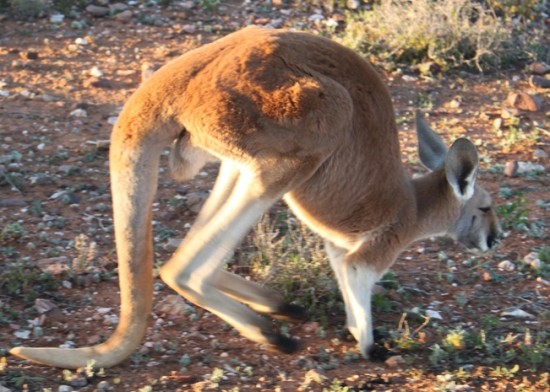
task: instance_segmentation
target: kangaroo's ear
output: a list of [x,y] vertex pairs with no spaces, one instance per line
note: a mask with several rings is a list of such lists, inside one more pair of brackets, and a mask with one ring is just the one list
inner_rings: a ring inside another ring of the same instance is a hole
[[416,127],[418,142],[418,151],[421,162],[425,166],[430,170],[434,170],[441,166],[445,160],[448,151],[447,147],[440,137],[432,130],[424,120],[418,110],[416,113]]
[[451,186],[457,198],[462,201],[470,199],[474,193],[475,184],[479,163],[477,151],[472,142],[465,138],[459,138],[454,142],[449,151],[445,160],[445,169],[447,180]]

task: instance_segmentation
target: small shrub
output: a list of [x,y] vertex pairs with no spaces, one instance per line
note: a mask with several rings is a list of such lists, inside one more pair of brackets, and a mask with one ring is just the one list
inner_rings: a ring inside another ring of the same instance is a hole
[[24,298],[26,302],[31,302],[46,291],[51,291],[57,289],[58,285],[56,280],[49,273],[45,273],[35,267],[26,266],[20,262],[16,264],[8,266],[0,276],[0,291],[6,294]]
[[39,16],[46,10],[47,6],[44,0],[6,0],[9,5],[9,10],[12,15],[17,19],[25,20],[37,18]]
[[341,39],[342,43],[355,50],[371,52],[406,63],[417,63],[428,60],[434,61],[445,69],[472,65],[481,70],[497,64],[504,49],[504,44],[511,40],[511,33],[489,8],[485,8],[482,4],[468,0],[419,0],[411,1],[383,0],[369,11],[348,15],[348,23]]
[[265,216],[257,226],[252,239],[253,248],[242,255],[239,263],[250,267],[250,274],[253,280],[267,285],[282,293],[288,302],[295,302],[305,307],[314,317],[318,317],[325,322],[330,309],[341,303],[338,287],[331,268],[325,255],[323,241],[303,225],[283,213],[274,221]]
[[0,233],[0,243],[11,243],[16,242],[22,239],[26,234],[26,232],[22,225],[16,222],[5,226]]

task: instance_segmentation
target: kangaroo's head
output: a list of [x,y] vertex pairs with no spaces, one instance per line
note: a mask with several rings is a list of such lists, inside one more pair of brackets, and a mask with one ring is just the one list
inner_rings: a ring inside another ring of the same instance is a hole
[[446,180],[459,207],[457,212],[447,224],[446,233],[469,248],[484,251],[491,249],[497,244],[501,235],[501,231],[498,219],[493,209],[491,197],[488,192],[476,183],[477,174],[479,165],[478,153],[472,142],[465,138],[458,138],[449,149],[441,139],[437,136],[417,113],[417,122],[418,146],[421,162],[431,171],[440,170],[444,172]]

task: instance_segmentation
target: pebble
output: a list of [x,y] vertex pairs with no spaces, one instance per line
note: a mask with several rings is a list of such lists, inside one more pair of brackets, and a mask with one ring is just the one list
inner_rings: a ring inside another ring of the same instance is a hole
[[63,22],[65,17],[63,14],[55,13],[50,16],[50,22],[54,24],[59,24]]
[[34,307],[40,315],[48,312],[58,307],[57,306],[56,304],[50,300],[41,298],[36,298],[38,299],[35,299]]
[[533,87],[542,89],[546,89],[550,88],[550,79],[544,77],[533,75],[532,74],[529,78],[529,84]]
[[498,268],[501,270],[506,271],[511,271],[515,270],[516,266],[515,264],[508,260],[504,260],[498,264]]
[[110,12],[109,8],[100,6],[93,5],[89,5],[86,7],[86,11],[91,15],[95,17],[99,17],[106,16]]
[[17,199],[1,199],[0,202],[0,207],[21,207],[26,206],[27,203],[23,200]]
[[126,10],[116,14],[115,19],[120,22],[125,23],[126,23],[132,20],[133,15],[132,11],[128,10]]
[[58,392],[72,392],[73,390],[73,388],[71,386],[67,385],[60,385],[58,389]]
[[434,319],[443,320],[443,318],[440,313],[440,312],[434,310],[428,309],[427,311],[426,309],[426,314],[429,318]]
[[392,356],[385,361],[385,363],[388,367],[393,368],[394,368],[406,363],[404,359],[401,355],[394,355],[396,356]]
[[514,177],[517,175],[518,171],[518,166],[519,166],[517,161],[510,161],[506,163],[504,169],[504,175],[508,176],[509,177]]
[[82,46],[86,46],[90,43],[84,38],[79,37],[75,39],[75,44],[78,45]]
[[506,100],[506,104],[514,108],[526,111],[535,112],[539,111],[541,108],[541,101],[539,98],[523,92],[510,92]]
[[531,73],[537,75],[543,75],[547,73],[550,73],[550,65],[548,65],[542,62],[536,62],[529,65],[528,70]]
[[73,117],[81,117],[79,118],[87,117],[87,113],[86,110],[79,108],[70,112],[69,115]]
[[530,252],[522,259],[523,263],[535,269],[539,269],[542,265],[542,262],[536,252]]
[[501,313],[501,316],[507,316],[525,319],[529,318],[530,319],[535,318],[535,316],[518,308],[510,308],[508,309],[507,309]]

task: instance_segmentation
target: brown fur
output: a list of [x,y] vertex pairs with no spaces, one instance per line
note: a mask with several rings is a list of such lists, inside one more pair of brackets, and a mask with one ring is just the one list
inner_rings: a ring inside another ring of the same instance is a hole
[[110,158],[114,216],[121,291],[121,321],[112,337],[98,346],[69,350],[17,347],[12,353],[39,363],[69,368],[85,366],[90,359],[99,367],[113,366],[128,357],[143,338],[152,304],[152,203],[156,192],[159,158],[162,148],[173,143],[171,163],[176,178],[191,178],[204,162],[216,158],[223,161],[214,190],[180,248],[160,271],[165,282],[192,302],[214,312],[255,342],[272,344],[286,353],[297,349],[294,341],[273,331],[271,323],[256,311],[279,317],[299,316],[300,310],[285,303],[280,295],[220,269],[221,260],[237,245],[262,212],[282,196],[297,215],[326,240],[328,253],[344,296],[349,329],[359,342],[361,351],[366,357],[373,344],[369,294],[373,284],[410,242],[432,235],[447,233],[472,246],[490,248],[500,233],[494,212],[478,211],[491,205],[487,192],[475,185],[477,154],[471,143],[461,138],[448,152],[439,139],[419,118],[421,153],[435,166],[432,173],[412,181],[401,166],[395,120],[389,92],[371,65],[351,51],[327,39],[303,33],[247,28],[190,52],[165,65],[141,85],[126,104],[113,131]]

